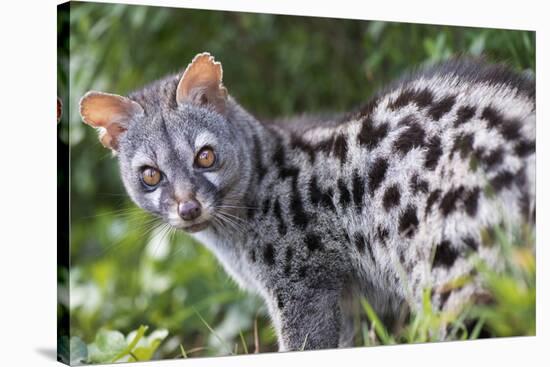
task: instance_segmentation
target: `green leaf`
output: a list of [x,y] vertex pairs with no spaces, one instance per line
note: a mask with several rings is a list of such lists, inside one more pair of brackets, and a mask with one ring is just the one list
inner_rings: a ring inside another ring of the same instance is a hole
[[112,362],[114,362],[131,353],[133,349],[137,344],[140,339],[142,338],[146,331],[148,327],[144,325],[140,326],[132,340],[128,345],[128,346],[121,351],[114,357],[113,356]]
[[102,329],[97,334],[93,343],[88,346],[88,361],[94,363],[105,363],[112,362],[114,358],[126,348],[127,344],[123,334],[118,331],[113,331]]
[[168,335],[168,332],[166,329],[156,330],[147,337],[145,337],[139,342],[137,346],[132,352],[133,357],[138,361],[146,361],[151,360],[155,352],[158,348],[162,342]]

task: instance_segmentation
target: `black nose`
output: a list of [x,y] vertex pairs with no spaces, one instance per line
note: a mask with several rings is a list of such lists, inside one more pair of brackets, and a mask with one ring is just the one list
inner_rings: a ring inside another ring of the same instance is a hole
[[197,218],[201,215],[201,207],[199,203],[195,200],[190,200],[185,202],[180,202],[178,205],[178,213],[180,217],[184,220],[188,221],[193,220]]

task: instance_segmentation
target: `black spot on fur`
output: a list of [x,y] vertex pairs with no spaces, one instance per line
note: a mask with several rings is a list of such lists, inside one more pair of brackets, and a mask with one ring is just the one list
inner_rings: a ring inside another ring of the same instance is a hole
[[262,213],[264,216],[267,215],[268,212],[270,207],[270,202],[269,198],[267,198],[263,201],[262,206]]
[[321,189],[319,187],[317,182],[317,178],[314,174],[310,179],[309,186],[309,194],[311,202],[315,205],[319,203],[321,201],[322,197]]
[[416,209],[415,205],[409,205],[401,216],[399,220],[399,231],[404,235],[408,237],[412,237],[416,231],[419,223],[417,216]]
[[482,164],[483,162],[488,170],[489,169],[490,169],[501,164],[503,160],[504,154],[504,153],[503,149],[499,147],[495,149],[489,153],[481,157]]
[[280,168],[284,167],[286,159],[284,148],[284,147],[280,141],[275,149],[275,151],[273,157],[273,162]]
[[509,171],[502,171],[490,180],[490,183],[493,189],[497,192],[501,191],[505,188],[509,188],[513,182],[514,178],[514,174]]
[[358,135],[358,141],[360,145],[364,145],[369,149],[373,149],[387,136],[388,130],[388,123],[382,123],[375,127],[372,120],[370,117],[363,121],[361,129]]
[[426,214],[428,214],[431,209],[431,208],[435,202],[439,199],[441,194],[441,190],[439,189],[437,189],[430,193],[430,194],[427,199],[426,204]]
[[364,185],[365,185],[363,177],[360,176],[358,170],[354,170],[352,180],[352,193],[354,205],[355,205],[357,210],[360,212],[363,201],[364,191]]
[[285,266],[284,271],[286,275],[289,275],[290,274],[292,261],[293,255],[293,251],[292,247],[288,246],[286,249],[285,256]]
[[485,120],[487,120],[489,129],[490,128],[494,128],[502,123],[502,116],[492,107],[490,106],[486,106],[482,112],[481,118]]
[[360,233],[358,232],[354,234],[354,242],[357,249],[361,254],[363,254],[365,250],[365,239],[363,235]]
[[450,189],[442,198],[440,205],[440,209],[443,215],[447,216],[456,209],[457,202],[461,197],[464,191],[464,186],[460,186],[455,189]]
[[428,151],[427,149],[425,160],[425,167],[430,170],[434,170],[435,169],[440,158],[443,152],[441,145],[441,139],[437,136],[433,136],[428,140],[427,145]]
[[323,194],[321,199],[321,203],[324,207],[333,211],[336,212],[336,208],[333,199],[332,199],[334,195],[333,191],[330,187],[325,194]]
[[405,154],[415,147],[423,146],[424,142],[425,133],[419,124],[411,124],[408,128],[403,131],[394,143],[394,149],[404,155]]
[[411,103],[415,103],[418,107],[423,108],[429,105],[433,102],[433,95],[428,89],[424,88],[425,89],[419,90],[405,89],[396,99],[389,103],[388,108],[394,110],[404,107]]
[[297,178],[299,174],[299,168],[295,167],[285,167],[286,157],[284,147],[282,143],[279,138],[275,152],[273,156],[273,160],[275,164],[279,169],[279,175],[281,179],[285,179],[291,177]]
[[515,141],[519,139],[520,138],[520,134],[521,124],[518,120],[514,119],[510,120],[505,120],[503,124],[501,125],[500,130],[501,135],[506,139],[510,141]]
[[298,149],[307,154],[311,164],[313,164],[315,160],[315,147],[311,144],[303,140],[301,137],[292,135],[290,143],[290,147],[293,149]]
[[385,242],[389,235],[389,232],[387,228],[386,227],[378,226],[377,229],[377,235],[380,242],[384,245],[385,245]]
[[443,98],[437,102],[429,109],[428,114],[434,119],[432,120],[438,121],[443,115],[447,113],[451,110],[455,103],[455,96],[448,96]]
[[262,151],[260,143],[258,138],[254,133],[253,138],[253,147],[255,163],[257,178],[258,183],[260,183],[263,179],[266,173],[267,173],[267,169],[264,165],[262,159]]
[[477,146],[479,147],[475,148],[473,153],[476,158],[480,160],[484,159],[483,158],[486,154],[486,148],[482,146]]
[[350,193],[346,185],[345,181],[341,178],[339,178],[337,182],[337,185],[340,192],[340,197],[339,201],[341,206],[345,208],[350,205],[351,198]]
[[418,107],[422,108],[426,107],[432,103],[433,101],[433,95],[431,91],[430,91],[426,88],[425,88],[420,91],[417,92],[414,98],[414,100]]
[[479,246],[478,242],[471,236],[466,236],[462,238],[462,240],[466,246],[467,246],[472,250],[476,252]]
[[309,233],[305,235],[304,242],[310,252],[310,253],[322,249],[322,245],[320,241],[320,237],[315,234]]
[[466,211],[469,216],[474,217],[477,213],[478,203],[480,192],[480,187],[476,187],[472,189],[466,194],[464,201]]
[[302,265],[298,270],[298,276],[303,279],[304,278],[306,277],[307,273],[307,267],[306,265]]
[[459,151],[461,159],[465,159],[468,154],[473,150],[474,135],[470,133],[460,133],[456,138],[452,149],[450,155],[452,159],[455,152]]
[[415,174],[411,176],[410,183],[410,187],[413,193],[416,194],[419,192],[426,193],[428,193],[429,189],[429,185],[427,181],[420,179],[418,174]]
[[529,187],[528,180],[525,167],[516,174],[516,184],[520,191],[519,197],[517,198],[518,202],[518,206],[520,207],[520,211],[524,218],[526,222],[530,222],[531,218],[530,211],[531,204],[531,200],[529,192]]
[[524,157],[529,155],[535,153],[536,145],[535,141],[523,140],[521,140],[516,144],[515,149],[516,154],[520,157]]
[[256,254],[255,249],[251,249],[249,252],[249,256],[252,262],[255,263],[257,259],[256,258]]
[[508,140],[512,141],[517,140],[520,136],[520,132],[521,124],[518,120],[514,119],[507,119],[502,116],[494,107],[488,106],[483,111],[481,117],[487,121],[489,128],[494,128],[498,129],[503,137]]
[[388,166],[387,161],[383,158],[377,158],[373,163],[370,169],[368,174],[369,180],[369,191],[372,196],[376,190],[380,185],[384,179]]
[[395,184],[387,188],[383,196],[383,205],[387,212],[388,211],[393,207],[398,206],[400,202],[401,194],[399,188],[399,186]]
[[415,96],[415,92],[413,90],[409,89],[405,89],[392,102],[388,104],[388,108],[392,110],[397,110],[395,109],[401,108],[407,105],[412,102]]
[[283,218],[280,203],[278,199],[276,199],[274,203],[273,209],[273,213],[278,222],[278,230],[280,234],[280,235],[284,236],[287,232],[287,227]]
[[332,148],[333,141],[332,138],[330,138],[316,143],[315,147],[319,150],[325,153],[329,154]]
[[454,123],[454,126],[457,127],[471,120],[474,116],[476,111],[475,107],[471,106],[461,106],[457,111],[457,118]]
[[397,125],[401,127],[413,125],[411,124],[418,124],[418,120],[415,115],[411,114],[406,116],[399,121]]
[[283,180],[289,177],[293,177],[296,178],[299,174],[300,170],[298,168],[294,167],[281,167],[280,170],[279,174],[281,179],[283,179]]
[[335,138],[333,146],[332,149],[332,153],[339,159],[342,165],[345,163],[348,149],[348,146],[346,138],[342,133]]
[[[375,109],[378,105],[379,101],[378,98],[375,98],[369,101],[360,108],[359,111],[358,117],[360,118],[368,116],[370,116]],[[349,118],[345,120],[345,121],[349,120]]]
[[455,249],[451,247],[451,243],[446,239],[437,245],[434,258],[433,265],[435,267],[443,267],[450,268],[454,263],[458,257],[458,253]]
[[284,307],[284,302],[282,296],[279,294],[277,294],[277,306],[279,309],[283,309]]
[[294,179],[293,184],[293,189],[291,195],[290,206],[290,210],[292,214],[294,224],[302,229],[306,227],[309,219],[307,214],[304,209],[301,198],[299,190],[297,186],[297,179]]
[[247,210],[247,217],[249,220],[253,218],[254,218],[255,213],[255,209],[253,207],[249,207]]
[[272,265],[275,263],[275,252],[274,248],[272,244],[266,244],[265,248],[264,246],[263,256],[265,263],[271,266]]

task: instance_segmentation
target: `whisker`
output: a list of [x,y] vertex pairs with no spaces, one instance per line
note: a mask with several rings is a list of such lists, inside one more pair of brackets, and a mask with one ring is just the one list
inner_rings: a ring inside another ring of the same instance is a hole
[[149,214],[145,212],[141,209],[136,207],[132,207],[130,208],[124,208],[111,211],[104,212],[99,214],[88,216],[78,217],[81,219],[88,219],[101,217],[106,216],[115,216],[119,217],[134,216],[149,216]]
[[223,204],[225,205],[218,205],[214,207],[217,208],[229,208],[246,209],[258,209],[258,207],[245,206],[231,205],[227,205]]
[[[141,235],[143,237],[147,236],[151,232],[163,225],[163,222],[159,221],[159,218],[151,218],[144,225],[140,225],[140,231],[143,231]],[[122,245],[127,237],[123,235],[116,241],[110,244],[105,248],[100,251],[98,257],[105,257],[108,253],[117,249]]]
[[246,231],[243,225],[242,225],[238,222],[237,222],[228,215],[225,213],[221,211],[217,211],[216,214],[227,223],[236,231],[242,234],[244,234]]
[[160,245],[161,245],[164,240],[166,236],[170,231],[171,227],[169,224],[165,223],[164,222],[161,228],[160,233],[162,233],[161,238],[158,240],[154,250],[153,249],[153,254],[155,258],[156,256],[156,254]]
[[220,216],[216,211],[213,215],[213,219],[215,219],[217,223],[218,223],[222,230],[230,230],[233,228],[228,228],[229,224],[227,223],[226,222],[224,218]]
[[222,210],[220,210],[218,211],[237,220],[242,222],[243,224],[247,224],[247,222],[243,219],[235,215],[234,215]]

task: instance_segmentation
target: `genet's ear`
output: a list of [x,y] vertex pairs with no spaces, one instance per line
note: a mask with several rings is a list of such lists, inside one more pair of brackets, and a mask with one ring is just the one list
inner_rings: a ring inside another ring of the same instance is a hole
[[104,146],[115,151],[118,149],[119,136],[126,131],[132,119],[141,115],[144,113],[143,109],[137,102],[133,101],[128,98],[117,95],[93,91],[90,91],[84,95],[80,101],[80,114],[83,121],[87,124],[99,130],[99,139]]
[[213,108],[221,114],[225,112],[227,97],[227,91],[222,82],[222,77],[223,73],[221,63],[215,61],[213,56],[206,52],[195,56],[190,65],[188,65],[179,82],[176,93],[176,100],[178,104],[189,102]]

